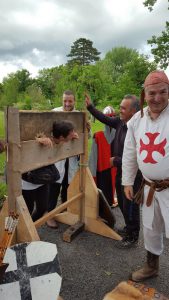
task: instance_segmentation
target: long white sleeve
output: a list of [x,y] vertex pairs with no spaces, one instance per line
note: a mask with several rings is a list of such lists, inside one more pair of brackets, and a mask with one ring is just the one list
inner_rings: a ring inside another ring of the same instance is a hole
[[137,160],[136,147],[136,143],[134,135],[134,121],[133,119],[129,122],[128,127],[128,129],[127,134],[125,139],[123,155],[122,160],[122,184],[126,186],[129,185],[133,185],[138,168]]

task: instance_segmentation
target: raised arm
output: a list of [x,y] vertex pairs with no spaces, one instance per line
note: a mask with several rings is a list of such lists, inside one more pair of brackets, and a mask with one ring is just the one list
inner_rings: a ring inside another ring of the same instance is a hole
[[107,116],[100,111],[98,110],[93,106],[91,101],[89,95],[86,94],[85,97],[85,104],[87,109],[96,119],[105,124],[111,127],[116,129],[117,125],[122,121],[118,118],[120,117],[111,117]]

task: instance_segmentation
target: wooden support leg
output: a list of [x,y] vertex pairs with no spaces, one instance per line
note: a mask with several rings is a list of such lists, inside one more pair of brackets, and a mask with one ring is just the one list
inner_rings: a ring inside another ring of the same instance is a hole
[[17,243],[29,242],[34,241],[39,241],[40,239],[34,224],[27,208],[26,204],[22,195],[18,197],[17,198],[17,210],[19,214],[19,220],[16,231],[17,237]]
[[5,217],[7,217],[9,215],[8,210],[8,203],[7,199],[6,199],[3,204],[3,206],[0,213],[0,239],[1,241],[3,236],[5,225]]
[[[79,203],[80,201],[84,201],[84,216],[85,230],[117,240],[122,240],[121,236],[116,233],[111,227],[106,225],[99,216],[99,193],[92,176],[90,171],[87,167],[86,169],[85,186],[85,194],[83,195],[83,199],[79,199],[79,201],[74,203],[68,207],[68,214],[61,218],[62,221],[65,221],[66,224],[72,224],[70,223],[69,222],[69,214],[80,219],[79,216],[80,212],[79,207]],[[78,170],[69,187],[68,192],[68,200],[69,198],[70,197],[74,197],[79,191],[79,183],[80,175]],[[56,219],[59,220],[59,214]]]
[[96,220],[90,218],[86,218],[85,221],[85,230],[101,235],[107,237],[111,238],[115,240],[120,240],[122,239],[120,235],[119,235],[112,229],[108,226],[100,219],[99,218]]
[[78,222],[77,223],[69,227],[63,234],[63,240],[67,242],[71,242],[79,233],[83,231],[85,226],[84,223]]

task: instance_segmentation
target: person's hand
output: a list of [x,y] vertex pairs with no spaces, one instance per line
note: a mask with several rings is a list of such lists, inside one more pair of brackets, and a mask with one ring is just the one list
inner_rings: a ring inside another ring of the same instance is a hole
[[53,141],[48,137],[38,137],[40,138],[36,138],[36,141],[42,145],[46,146],[50,148],[54,147],[53,146]]
[[87,108],[90,104],[92,104],[90,97],[86,92],[85,94],[85,104]]
[[113,167],[114,158],[116,157],[111,157],[110,160],[110,166]]
[[6,144],[4,140],[0,140],[0,153],[4,152],[6,148]]
[[133,199],[133,194],[134,196],[133,190],[133,186],[125,186],[124,189],[125,194],[126,198],[132,201]]
[[72,138],[73,139],[79,139],[79,136],[77,132],[73,131]]

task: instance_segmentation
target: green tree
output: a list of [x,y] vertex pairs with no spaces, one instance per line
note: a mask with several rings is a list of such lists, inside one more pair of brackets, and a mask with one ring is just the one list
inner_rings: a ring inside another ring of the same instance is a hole
[[137,55],[133,60],[129,62],[124,65],[124,70],[123,72],[118,79],[118,82],[114,85],[112,87],[112,93],[113,99],[117,102],[124,97],[125,94],[134,94],[138,96],[139,97],[141,92],[145,77],[153,70],[156,69],[156,64],[153,62],[149,61],[147,56],[138,54]]
[[100,66],[100,70],[101,72],[105,72],[109,75],[111,76],[113,84],[114,82],[115,84],[118,80],[119,76],[120,76],[123,74],[125,67],[126,63],[130,62],[135,58],[138,56],[138,52],[134,49],[123,47],[116,47],[111,50],[112,51],[107,52],[104,59],[98,63]]
[[144,6],[148,7],[148,8],[151,12],[153,9],[153,7],[157,1],[158,0],[146,0],[143,2]]
[[58,81],[59,81],[62,76],[61,71],[60,73],[61,67],[55,67],[53,68],[43,69],[39,71],[39,73],[36,82],[41,89],[43,94],[46,98],[51,100],[54,98],[55,94],[56,85]]
[[[157,36],[152,36],[152,38],[147,41],[151,46],[152,47],[151,51],[154,56],[155,61],[160,65],[160,67],[165,69],[168,67],[169,63],[169,22],[166,22],[166,29],[163,31],[162,32],[160,36],[156,37]],[[158,0],[147,0],[142,3],[151,11],[152,11],[154,6],[157,1]],[[168,8],[169,10],[169,7]]]
[[31,108],[34,109],[47,109],[48,104],[46,100],[46,99],[42,93],[42,91],[40,87],[35,83],[32,84],[32,85],[27,88],[26,93],[27,91],[27,96],[29,96],[31,100]]
[[24,69],[20,70],[19,70],[15,73],[12,75],[18,80],[19,86],[18,84],[18,89],[19,93],[25,92],[27,87],[33,83],[34,81],[31,77],[30,79],[30,74],[28,70]]
[[166,30],[161,32],[163,33],[159,37],[153,36],[149,41],[148,39],[148,44],[149,44],[153,47],[151,50],[151,51],[154,56],[155,61],[161,66],[159,67],[166,69],[169,65],[169,22],[166,22]]
[[16,103],[19,92],[18,90],[19,86],[19,82],[17,78],[15,77],[13,73],[12,73],[3,79],[3,94],[1,98],[1,109],[3,106],[12,105],[15,103]]
[[70,53],[66,56],[72,58],[67,62],[72,65],[74,65],[75,64],[85,66],[83,65],[88,65],[92,63],[94,63],[100,59],[99,57],[100,53],[97,49],[93,47],[93,42],[87,39],[83,38],[80,38],[74,42],[70,52]]
[[84,92],[85,92],[89,93],[91,97],[94,104],[95,105],[103,105],[104,101],[105,103],[106,101],[109,96],[111,89],[110,90],[111,83],[111,79],[108,75],[103,72],[100,72],[100,68],[97,64],[95,65],[83,66],[81,74],[78,79],[77,82],[77,97],[81,102],[78,104],[82,107],[84,107]]

